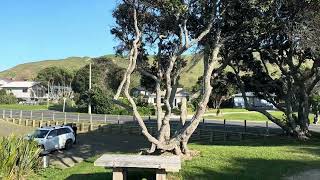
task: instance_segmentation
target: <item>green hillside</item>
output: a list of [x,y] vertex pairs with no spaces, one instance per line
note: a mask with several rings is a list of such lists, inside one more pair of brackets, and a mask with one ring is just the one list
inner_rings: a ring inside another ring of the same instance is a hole
[[55,66],[65,68],[69,70],[77,70],[84,66],[87,62],[85,61],[89,58],[87,57],[69,57],[69,58],[57,60],[47,60],[22,64],[16,66],[7,70],[0,72],[0,77],[3,78],[12,78],[16,80],[31,80],[36,77],[37,73],[41,70],[48,67]]
[[[55,66],[65,68],[69,70],[75,71],[86,65],[88,57],[69,57],[69,58],[57,60],[47,60],[41,61],[22,64],[16,66],[10,69],[0,72],[0,78],[12,78],[16,80],[30,80],[34,79],[39,71],[43,69],[48,67]],[[190,90],[191,88],[197,81],[203,71],[203,65],[201,60],[194,60],[189,60],[192,61],[186,69],[188,69],[181,75],[180,84]],[[126,68],[128,64],[126,59],[113,56],[114,55],[107,55],[107,57],[111,57],[114,61],[117,64],[121,67]]]

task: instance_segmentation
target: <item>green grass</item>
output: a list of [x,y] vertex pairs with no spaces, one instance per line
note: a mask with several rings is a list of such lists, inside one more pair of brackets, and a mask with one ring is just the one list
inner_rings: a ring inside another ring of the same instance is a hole
[[[220,109],[220,112],[224,113],[227,112],[250,112],[248,110],[239,108],[224,108]],[[208,113],[216,113],[218,109],[209,109],[205,112]]]
[[[218,116],[212,115],[205,116],[203,117],[209,119],[222,120],[224,119],[229,120],[240,120],[257,121],[264,121],[268,120],[267,117],[258,112],[247,112],[243,111],[245,112],[238,112],[240,113],[235,112],[229,113],[231,114],[226,113]],[[283,113],[279,111],[274,111],[269,113],[278,118],[282,118]]]
[[[222,109],[222,114],[218,116],[214,115],[205,115],[204,118],[210,120],[210,119],[219,120],[225,120],[223,119],[230,120],[239,120],[258,121],[267,121],[268,119],[267,117],[262,114],[258,112],[250,111],[248,111],[244,109]],[[270,114],[277,118],[283,118],[283,112],[279,111],[270,111]],[[309,117],[310,121],[313,121],[314,114],[310,114]],[[216,113],[216,110],[209,110],[209,111],[205,113]]]
[[30,105],[14,104],[0,104],[0,109],[6,109],[10,110],[8,109],[19,110],[48,110],[47,105]]
[[[195,144],[191,144],[190,148],[194,150],[200,151],[200,155],[182,164],[182,169],[179,173],[169,174],[169,179],[218,179],[241,179],[245,180],[256,179],[271,179],[273,180],[280,179],[293,173],[297,173],[312,169],[320,169],[320,139],[318,134],[312,140],[305,142],[301,142],[285,137],[276,137],[265,140],[250,140],[239,142],[230,142],[226,144],[207,145]],[[110,170],[106,170],[102,168],[93,166],[93,163],[96,158],[92,158],[71,168],[63,169],[50,168],[40,172],[35,179],[85,179],[89,180],[94,179],[111,179],[112,175]],[[146,173],[129,173],[131,179],[137,179],[135,177],[147,177]]]

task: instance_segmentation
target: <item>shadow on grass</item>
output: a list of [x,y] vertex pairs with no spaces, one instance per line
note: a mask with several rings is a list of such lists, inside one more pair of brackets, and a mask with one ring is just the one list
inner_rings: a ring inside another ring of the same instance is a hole
[[[232,166],[226,166],[221,170],[219,172],[215,169],[211,167],[207,167],[191,166],[179,173],[182,179],[195,179],[199,180],[206,179],[204,180],[216,179],[227,180],[231,179],[244,180],[251,180],[261,179],[263,180],[268,179],[273,180],[282,179],[285,177],[292,176],[295,172],[299,172],[313,169],[317,169],[320,171],[320,161],[308,161],[286,160],[269,160],[257,158],[255,159],[235,159],[231,161]],[[305,180],[310,180],[309,178]]]
[[[111,172],[107,172],[105,173],[101,173],[83,174],[74,174],[66,178],[66,180],[112,180],[112,174]],[[127,179],[130,180],[143,180],[141,179],[150,180],[156,180],[155,173],[149,170],[143,170],[129,169]]]

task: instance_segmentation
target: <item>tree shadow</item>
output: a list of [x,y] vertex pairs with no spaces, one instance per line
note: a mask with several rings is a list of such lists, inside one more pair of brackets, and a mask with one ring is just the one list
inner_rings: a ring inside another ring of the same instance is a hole
[[84,133],[79,133],[77,137],[77,143],[69,150],[61,150],[50,153],[50,163],[59,167],[62,168],[72,167],[79,162],[81,162],[93,157],[97,157],[102,154],[109,153],[115,154],[116,153],[122,153],[120,154],[127,153],[134,154],[139,153],[142,149],[146,148],[150,145],[147,141],[143,136],[128,134],[113,134],[100,132],[99,130],[95,130],[90,132]]
[[[132,169],[128,169],[127,179],[130,180],[143,180],[141,179],[148,180],[156,180],[155,174],[154,172],[147,169],[143,169],[145,170],[130,168]],[[103,180],[112,180],[112,172],[108,172],[104,173],[80,174],[74,174],[66,178],[66,180]]]
[[312,161],[285,160],[269,160],[257,158],[255,159],[244,159],[233,159],[230,163],[233,165],[226,166],[221,170],[218,171],[212,167],[203,167],[191,166],[188,171],[182,170],[179,174],[182,179],[191,179],[204,180],[217,179],[226,180],[230,179],[243,180],[258,180],[256,179],[271,180],[283,179],[286,177],[290,177],[294,179],[295,176],[297,176],[296,172],[309,170],[314,169],[318,169],[320,172],[320,162]]

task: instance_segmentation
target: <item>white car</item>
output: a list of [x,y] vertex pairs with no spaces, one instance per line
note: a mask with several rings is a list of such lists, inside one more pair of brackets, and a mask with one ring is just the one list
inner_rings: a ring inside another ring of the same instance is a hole
[[70,149],[75,142],[76,141],[75,136],[75,134],[72,128],[68,126],[50,126],[48,127],[42,127],[35,130],[33,134],[29,135],[29,139],[32,139],[39,143],[39,144],[44,150],[45,151],[49,152],[54,150],[65,149]]

